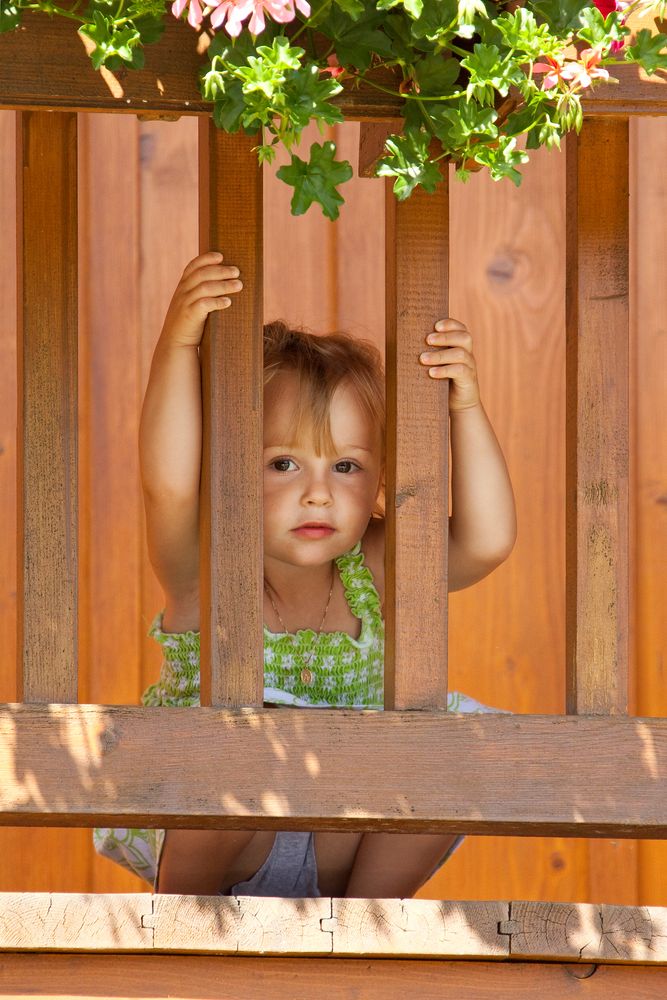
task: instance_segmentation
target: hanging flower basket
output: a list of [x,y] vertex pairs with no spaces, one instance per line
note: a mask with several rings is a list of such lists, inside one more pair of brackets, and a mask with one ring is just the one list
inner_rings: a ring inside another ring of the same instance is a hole
[[520,168],[533,148],[558,146],[562,135],[583,125],[581,98],[592,85],[614,82],[609,70],[621,63],[638,63],[648,74],[667,69],[667,36],[657,29],[667,12],[667,0],[623,2],[616,0],[527,0],[523,3],[482,0],[207,0],[88,0],[61,5],[53,0],[0,0],[0,32],[17,29],[24,9],[67,18],[85,38],[94,68],[143,67],[143,46],[158,40],[167,18],[185,18],[196,32],[207,31],[212,37],[200,82],[203,97],[211,103],[215,124],[228,132],[244,131],[258,135],[257,152],[261,162],[273,162],[279,143],[289,150],[292,162],[280,168],[277,176],[293,187],[292,212],[300,215],[315,201],[330,219],[336,218],[343,200],[338,187],[353,174],[349,162],[337,160],[334,142],[313,143],[305,160],[295,152],[304,128],[313,120],[322,128],[344,120],[336,96],[361,84],[389,93],[402,104],[402,127],[387,138],[375,169],[378,176],[393,177],[396,196],[403,200],[419,185],[431,193],[442,179],[441,164],[453,160],[463,181],[473,169],[487,169],[494,179],[508,178],[519,185]]

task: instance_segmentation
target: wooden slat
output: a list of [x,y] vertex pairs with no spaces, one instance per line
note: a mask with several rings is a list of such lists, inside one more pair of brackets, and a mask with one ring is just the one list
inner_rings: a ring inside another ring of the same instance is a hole
[[[200,248],[221,250],[227,262],[238,265],[245,289],[233,299],[232,308],[210,315],[202,347],[203,429],[200,547],[201,573],[202,703],[232,707],[263,704],[262,576],[263,572],[262,525],[262,418],[263,364],[262,175],[253,149],[258,139],[240,134],[231,136],[217,130],[208,118],[200,126]],[[210,680],[205,664],[211,667]]]
[[607,905],[556,903],[512,902],[510,906],[510,918],[507,925],[501,924],[499,930],[509,932],[511,940],[511,958],[539,957],[588,962],[667,962],[667,910],[656,907],[638,907]]
[[[129,113],[202,114],[210,108],[202,99],[197,84],[202,57],[197,50],[207,47],[207,36],[195,34],[187,24],[167,18],[164,34],[159,42],[145,47],[146,66],[142,71],[94,71],[80,38],[69,21],[56,17],[50,18],[24,11],[21,30],[4,34],[0,39],[0,108],[61,108],[96,111],[116,111]],[[634,65],[613,68],[619,84],[598,87],[586,97],[584,104],[587,113],[606,115],[654,115],[667,113],[667,87],[662,76],[648,77]],[[403,100],[355,80],[337,100],[347,117],[368,120],[400,117]],[[382,84],[390,82],[384,77],[379,77]]]
[[417,996],[424,1000],[531,1000],[538,995],[543,1000],[629,1000],[663,1000],[667,986],[667,969],[636,966],[603,966],[550,963],[516,963],[414,960],[299,958],[188,956],[7,954],[2,957],[2,979],[0,997],[6,1000],[29,996],[47,996],[52,1000],[99,1000],[100,996],[125,1000],[154,1000],[173,996],[182,1000],[267,1000],[312,1000],[314,993],[335,1000],[362,997],[366,1000],[403,1000],[407,996]]
[[567,338],[566,361],[567,409],[566,429],[567,453],[566,603],[568,712],[603,714],[626,713],[628,700],[628,602],[629,580],[628,547],[628,395],[629,377],[628,120],[622,118],[605,121],[588,119],[581,136],[568,139],[566,196],[567,226]]
[[448,316],[448,264],[449,206],[447,177],[432,196],[418,188],[407,202],[397,202],[387,183],[386,218],[386,379],[387,423],[386,582],[385,707],[401,709],[446,708],[447,690],[447,531],[449,504],[448,481],[448,390],[445,382],[430,379],[418,359],[436,320]]
[[29,702],[77,702],[77,281],[76,114],[53,115],[43,111],[23,113],[17,141],[18,285],[18,386],[19,434],[18,589],[20,605],[18,614],[19,698]]
[[327,956],[338,958],[366,958],[555,959],[580,963],[627,963],[655,965],[667,963],[667,908],[629,907],[591,904],[531,902],[313,898],[295,899],[134,894],[43,893],[0,893],[0,951],[36,950],[102,952],[171,952],[228,955]]
[[[565,836],[661,837],[667,835],[667,798],[663,791],[667,766],[667,719],[512,716],[448,716],[438,712],[363,713],[343,710],[296,710],[145,709],[121,707],[4,705],[0,709],[0,822],[11,825],[220,827],[230,829],[331,829]],[[183,748],[188,747],[188,768],[183,768]]]

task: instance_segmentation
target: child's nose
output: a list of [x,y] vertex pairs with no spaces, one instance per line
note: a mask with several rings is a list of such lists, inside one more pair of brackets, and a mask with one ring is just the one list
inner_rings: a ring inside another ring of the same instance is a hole
[[325,475],[313,475],[309,481],[304,496],[306,503],[314,505],[326,505],[330,504],[332,499],[330,486]]

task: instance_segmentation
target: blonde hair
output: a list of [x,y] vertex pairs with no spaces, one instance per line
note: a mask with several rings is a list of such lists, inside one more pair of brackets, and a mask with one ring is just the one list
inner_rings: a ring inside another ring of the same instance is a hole
[[280,320],[264,325],[264,382],[265,388],[279,373],[295,373],[298,379],[298,401],[295,415],[294,434],[297,441],[306,433],[312,434],[316,449],[320,452],[333,449],[329,417],[331,402],[337,388],[344,384],[354,392],[362,408],[379,432],[384,456],[385,405],[383,366],[379,352],[370,342],[355,339],[346,334],[338,333],[322,336],[291,328]]

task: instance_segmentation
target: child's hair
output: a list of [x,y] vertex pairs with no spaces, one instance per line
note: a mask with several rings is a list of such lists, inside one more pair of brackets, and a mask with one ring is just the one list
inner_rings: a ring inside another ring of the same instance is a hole
[[264,325],[264,386],[281,372],[294,372],[299,382],[298,402],[295,414],[294,440],[299,440],[304,432],[312,433],[315,445],[319,452],[332,448],[329,414],[332,399],[337,388],[342,384],[350,387],[374,426],[378,428],[384,450],[385,404],[383,367],[379,351],[369,342],[355,339],[346,334],[338,333],[321,336],[290,328],[281,320]]

